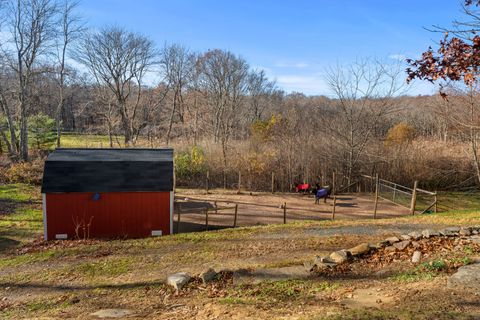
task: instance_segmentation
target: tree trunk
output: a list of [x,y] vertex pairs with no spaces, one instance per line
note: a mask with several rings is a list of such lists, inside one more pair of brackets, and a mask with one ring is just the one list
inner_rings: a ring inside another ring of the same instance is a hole
[[175,115],[177,100],[177,89],[175,89],[172,108],[169,121],[169,124],[166,136],[166,145],[168,146],[170,142],[170,137],[172,129],[174,116]]
[[27,115],[26,108],[24,105],[21,107],[20,130],[20,159],[24,161],[28,161],[28,134]]

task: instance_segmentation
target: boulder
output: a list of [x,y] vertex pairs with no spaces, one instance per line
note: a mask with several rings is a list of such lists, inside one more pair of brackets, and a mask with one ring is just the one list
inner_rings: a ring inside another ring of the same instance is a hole
[[438,236],[441,234],[438,231],[430,229],[426,229],[422,231],[422,234],[424,238],[428,238]]
[[314,261],[313,264],[315,266],[319,269],[332,268],[336,266],[337,264],[337,263],[328,257],[323,257],[317,256]]
[[368,253],[370,250],[370,245],[367,243],[362,243],[348,250],[351,254],[353,256],[359,256]]
[[459,234],[460,228],[458,227],[450,227],[448,228],[447,228],[440,230],[440,234],[444,236],[455,236]]
[[448,287],[464,288],[473,289],[480,292],[480,263],[477,263],[469,265],[460,267],[456,273],[449,277],[447,283]]
[[396,251],[396,248],[392,245],[393,246],[389,246],[385,247],[385,251],[389,252],[392,251]]
[[464,227],[459,230],[459,235],[462,236],[470,236],[472,233],[470,228],[466,228]]
[[203,283],[204,284],[205,284],[215,279],[217,273],[214,269],[210,268],[204,270],[199,276]]
[[414,232],[410,232],[408,235],[412,238],[410,239],[417,240],[421,239],[423,235],[420,232],[416,231],[412,231]]
[[407,240],[399,242],[393,244],[394,247],[399,250],[403,250],[412,242],[410,241]]
[[392,244],[400,241],[401,240],[397,237],[393,236],[394,237],[390,237],[384,240],[390,244]]
[[306,271],[308,272],[312,272],[314,270],[315,264],[309,261],[304,261],[303,265]]
[[378,242],[374,244],[369,244],[369,247],[372,249],[380,249],[388,245],[389,243],[386,241],[382,241]]
[[348,251],[344,250],[340,250],[338,251],[332,252],[329,257],[332,260],[336,263],[339,264],[348,261],[351,256],[351,253]]
[[179,290],[186,284],[187,284],[191,277],[186,273],[184,272],[180,272],[178,273],[172,274],[167,277],[167,284],[170,285],[177,290]]
[[412,256],[411,261],[412,263],[416,264],[420,262],[422,254],[420,251],[415,251]]
[[405,235],[401,235],[400,238],[403,240],[411,240],[411,236],[404,234]]

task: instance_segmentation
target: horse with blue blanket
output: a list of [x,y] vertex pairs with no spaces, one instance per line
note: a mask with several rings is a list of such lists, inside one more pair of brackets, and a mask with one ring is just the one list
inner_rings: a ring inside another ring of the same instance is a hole
[[315,198],[315,204],[319,204],[319,200],[322,198],[324,199],[324,203],[326,203],[327,198],[330,196],[331,192],[331,188],[329,186],[325,186],[321,188],[320,188],[316,191]]

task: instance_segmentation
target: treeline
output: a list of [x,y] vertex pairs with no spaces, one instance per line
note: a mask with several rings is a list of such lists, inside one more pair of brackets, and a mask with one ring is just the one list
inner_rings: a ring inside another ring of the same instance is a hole
[[240,171],[243,187],[253,190],[270,190],[273,173],[277,190],[290,190],[297,181],[331,183],[332,172],[336,171],[340,184],[348,185],[357,180],[361,174],[378,173],[384,178],[407,184],[417,180],[429,188],[458,188],[476,185],[475,162],[467,151],[478,138],[469,130],[459,127],[451,115],[462,109],[464,94],[453,95],[448,102],[435,96],[407,97],[404,67],[366,59],[327,70],[325,80],[331,90],[331,96],[306,96],[300,93],[285,94],[262,70],[253,69],[241,56],[225,50],[215,49],[195,53],[179,43],[160,47],[147,37],[116,26],[107,26],[98,30],[87,30],[81,17],[76,13],[78,2],[46,0],[0,1],[1,22],[0,53],[0,105],[2,113],[0,132],[1,149],[12,162],[26,161],[37,155],[31,149],[49,149],[48,143],[62,146],[62,132],[90,133],[108,135],[108,147],[156,147],[173,146],[176,150],[177,184],[181,186],[203,186],[208,172],[212,186],[235,187]]

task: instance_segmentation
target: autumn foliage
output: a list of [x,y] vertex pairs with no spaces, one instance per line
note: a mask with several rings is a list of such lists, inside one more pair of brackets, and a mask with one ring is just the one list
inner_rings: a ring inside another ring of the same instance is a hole
[[[409,82],[416,78],[426,80],[433,82],[439,80],[463,81],[466,85],[470,85],[477,80],[480,69],[480,36],[476,35],[474,30],[468,39],[463,39],[457,36],[451,37],[447,31],[445,34],[444,39],[440,41],[439,48],[435,51],[430,47],[427,51],[423,53],[421,58],[417,60],[411,59],[406,59],[410,66],[407,70],[408,76],[407,81]],[[480,1],[469,0],[465,1],[465,6],[480,6]]]

